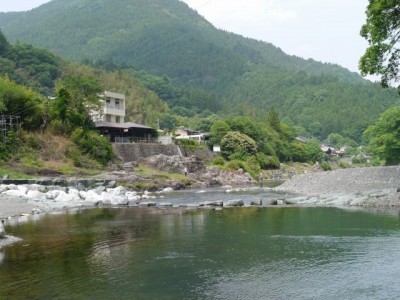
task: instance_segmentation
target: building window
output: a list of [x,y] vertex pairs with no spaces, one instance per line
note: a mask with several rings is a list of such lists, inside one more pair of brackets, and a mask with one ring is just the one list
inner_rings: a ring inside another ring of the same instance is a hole
[[111,122],[111,115],[106,115],[106,122]]
[[116,116],[116,123],[122,123],[120,121],[120,117],[118,116]]
[[115,107],[116,109],[120,109],[120,104],[119,100],[115,100]]

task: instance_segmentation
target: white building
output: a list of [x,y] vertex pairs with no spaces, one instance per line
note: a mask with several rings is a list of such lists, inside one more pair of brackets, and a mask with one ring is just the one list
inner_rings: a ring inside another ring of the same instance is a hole
[[125,115],[125,95],[123,94],[106,91],[101,96],[101,100],[104,104],[103,108],[98,112],[92,112],[92,118],[94,122],[103,121],[111,123],[116,123],[120,124],[124,123]]

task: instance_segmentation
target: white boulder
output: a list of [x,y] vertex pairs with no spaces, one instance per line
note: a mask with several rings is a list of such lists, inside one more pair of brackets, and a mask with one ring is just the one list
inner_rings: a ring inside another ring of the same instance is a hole
[[25,191],[23,190],[17,190],[11,189],[13,190],[8,190],[1,193],[8,196],[21,197],[26,197],[26,189]]

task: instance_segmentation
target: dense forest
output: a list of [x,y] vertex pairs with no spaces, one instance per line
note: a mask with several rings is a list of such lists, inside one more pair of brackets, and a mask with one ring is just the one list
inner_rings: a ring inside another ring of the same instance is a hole
[[[393,89],[382,90],[378,84],[373,84],[337,65],[327,64],[288,55],[271,44],[246,38],[217,29],[183,2],[176,0],[118,0],[112,1],[54,0],[29,12],[0,14],[0,26],[11,41],[23,41],[49,50],[67,59],[113,72],[117,76],[131,75],[142,85],[156,94],[164,102],[160,111],[146,101],[132,110],[132,120],[153,125],[158,118],[162,127],[172,129],[178,125],[195,126],[204,118],[215,118],[214,114],[226,116],[243,116],[262,121],[269,110],[274,107],[282,120],[296,127],[299,134],[325,139],[332,133],[337,133],[360,142],[362,133],[368,126],[377,120],[380,114],[388,108],[400,103],[397,93]],[[171,108],[166,114],[165,102]],[[23,25],[29,23],[29,28]]]

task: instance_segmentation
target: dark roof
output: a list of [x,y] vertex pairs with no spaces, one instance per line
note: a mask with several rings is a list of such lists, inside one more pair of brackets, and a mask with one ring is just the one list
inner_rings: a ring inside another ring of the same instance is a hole
[[138,124],[131,122],[126,122],[128,123],[124,123],[123,125],[128,127],[129,128],[137,128],[150,129],[155,130],[155,129],[144,125]]
[[123,129],[136,128],[147,129],[156,130],[152,128],[147,126],[130,122],[124,123],[117,123],[101,121],[96,121],[95,124],[97,128],[100,127],[119,128]]

